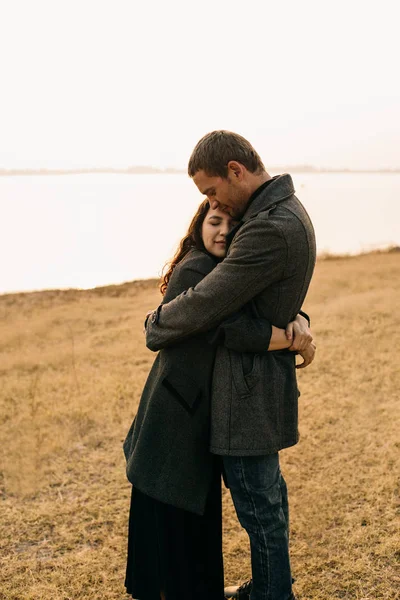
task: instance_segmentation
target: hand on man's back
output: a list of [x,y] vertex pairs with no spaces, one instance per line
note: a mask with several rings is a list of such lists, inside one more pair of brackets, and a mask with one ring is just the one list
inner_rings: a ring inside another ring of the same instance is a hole
[[309,324],[306,318],[301,315],[297,315],[295,320],[288,325],[286,329],[286,336],[288,340],[293,340],[289,350],[294,351],[300,352],[307,349],[313,340],[313,336],[309,327]]
[[308,321],[301,315],[297,315],[295,321],[290,323],[286,329],[286,334],[287,338],[293,340],[293,342],[289,349],[289,350],[297,352],[303,358],[303,362],[295,367],[301,369],[305,368],[311,364],[315,357],[316,347],[311,330],[310,330]]
[[313,361],[315,357],[316,349],[316,345],[314,341],[312,341],[308,347],[304,350],[298,352],[298,353],[303,359],[303,363],[296,365],[296,369],[301,369],[305,368],[310,365]]
[[146,332],[146,328],[147,322],[151,314],[152,315],[155,311],[156,310],[151,310],[146,313],[143,329],[143,333],[145,336]]

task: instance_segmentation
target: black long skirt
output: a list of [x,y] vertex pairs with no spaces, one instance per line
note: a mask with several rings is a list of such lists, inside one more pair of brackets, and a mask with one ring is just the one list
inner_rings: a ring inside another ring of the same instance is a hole
[[221,475],[216,462],[215,474],[210,489],[204,515],[200,516],[153,499],[132,487],[132,491],[129,524],[127,569],[125,584],[127,593],[140,600],[160,600],[160,591],[164,592],[166,600],[224,600],[224,592],[222,545]]

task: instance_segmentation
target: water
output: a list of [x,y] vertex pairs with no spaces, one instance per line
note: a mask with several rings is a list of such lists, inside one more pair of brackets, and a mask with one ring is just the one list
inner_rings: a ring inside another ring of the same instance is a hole
[[[157,277],[166,261],[171,257],[202,197],[186,175],[147,175],[91,174],[89,175],[0,177],[0,292],[5,292],[70,287],[86,288],[142,278]],[[297,174],[293,176],[297,195],[309,212],[316,229],[318,252],[354,253],[400,243],[400,174]]]

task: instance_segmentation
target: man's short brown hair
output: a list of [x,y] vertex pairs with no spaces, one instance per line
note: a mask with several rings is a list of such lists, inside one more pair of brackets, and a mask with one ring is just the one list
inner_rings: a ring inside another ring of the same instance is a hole
[[203,169],[208,177],[217,176],[226,178],[228,174],[227,164],[233,160],[239,162],[250,172],[255,173],[265,171],[265,168],[259,155],[248,141],[240,135],[226,130],[218,130],[207,134],[198,142],[193,151],[188,164],[188,173],[191,178],[199,171]]

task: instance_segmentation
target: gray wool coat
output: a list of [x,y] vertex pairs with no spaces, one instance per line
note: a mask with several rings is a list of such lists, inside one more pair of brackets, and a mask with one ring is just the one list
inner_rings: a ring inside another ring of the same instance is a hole
[[[226,258],[202,281],[170,302],[158,308],[147,322],[146,341],[151,350],[165,348],[219,325],[224,339],[235,335],[221,322],[250,302],[254,315],[266,319],[275,326],[285,328],[300,310],[310,283],[316,259],[316,250],[314,230],[308,214],[294,194],[293,182],[289,174],[277,176],[249,204],[240,224],[231,233],[231,241]],[[294,355],[291,351],[262,352],[253,344],[253,352],[239,352],[225,346],[218,346],[212,384],[211,431],[210,449],[214,454],[239,456],[271,454],[298,442],[298,394]]]
[[[145,384],[136,416],[124,442],[124,451],[127,463],[126,470],[129,481],[142,492],[158,500],[198,514],[204,513],[206,499],[211,481],[215,459],[209,451],[210,441],[210,414],[211,382],[216,349],[205,334],[199,334],[160,351],[156,358]],[[217,262],[210,254],[193,249],[173,271],[163,302],[168,302],[184,291],[195,286],[216,267]],[[266,319],[252,319],[251,314],[242,312],[233,322],[226,322],[230,332],[225,343],[238,351],[245,347],[255,345],[267,351],[271,336],[271,325]]]

